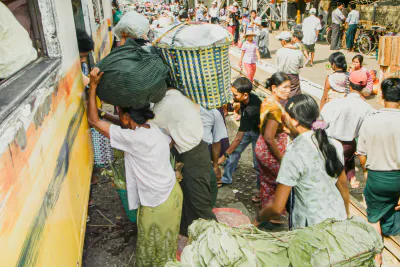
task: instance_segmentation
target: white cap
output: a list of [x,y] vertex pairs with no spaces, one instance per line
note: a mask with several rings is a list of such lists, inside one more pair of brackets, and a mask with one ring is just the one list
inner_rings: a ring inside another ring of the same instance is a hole
[[211,4],[216,5],[217,5],[217,2],[215,1]]
[[234,2],[233,5],[234,6],[238,6],[238,3]]
[[311,8],[309,12],[311,14],[316,14],[317,12],[315,8]]
[[284,31],[282,32],[275,37],[277,40],[281,40],[290,41],[292,39],[292,35],[291,33],[287,31]]

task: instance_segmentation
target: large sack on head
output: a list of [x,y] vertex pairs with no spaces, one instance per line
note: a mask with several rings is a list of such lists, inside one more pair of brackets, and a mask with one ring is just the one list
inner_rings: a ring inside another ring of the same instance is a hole
[[144,48],[140,46],[132,40],[128,40],[126,44],[115,49],[106,57],[99,62],[97,66],[104,74],[97,88],[97,94],[101,100],[117,106],[124,107],[141,108],[147,105],[151,102],[156,103],[162,100],[165,95],[167,90],[166,79],[168,75],[168,68],[153,48],[149,47]]
[[142,38],[147,35],[150,29],[150,25],[148,19],[142,15],[134,11],[130,11],[126,13],[125,13],[114,28],[114,33],[120,38],[121,38],[123,33],[132,38]]

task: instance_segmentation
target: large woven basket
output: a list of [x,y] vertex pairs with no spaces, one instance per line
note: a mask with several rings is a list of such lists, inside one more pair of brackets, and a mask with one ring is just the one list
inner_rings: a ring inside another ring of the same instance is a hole
[[188,48],[156,43],[152,43],[160,52],[163,59],[170,69],[170,76],[174,87],[179,90],[185,95],[197,103],[208,109],[218,108],[232,100],[230,88],[231,84],[231,70],[229,58],[229,47],[232,41],[230,38],[226,43],[212,45],[203,47]]

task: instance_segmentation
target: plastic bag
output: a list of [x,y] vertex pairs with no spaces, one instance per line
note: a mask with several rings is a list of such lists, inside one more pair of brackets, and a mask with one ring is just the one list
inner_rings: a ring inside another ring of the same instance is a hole
[[99,62],[97,66],[104,74],[97,88],[97,94],[102,101],[121,107],[131,107],[137,109],[142,108],[152,103],[156,103],[162,100],[165,95],[167,90],[166,79],[168,75],[168,69],[153,47],[142,47],[129,38],[126,44],[115,49],[107,56]]
[[17,20],[8,8],[0,1],[0,79],[8,78],[8,77],[22,68],[37,58],[37,52],[33,46],[28,33]]
[[128,37],[135,38],[143,38],[148,35],[148,33],[150,29],[150,25],[148,19],[138,13],[134,11],[129,11],[123,15],[114,29],[115,34],[120,38],[122,37],[122,33],[124,33],[128,35]]

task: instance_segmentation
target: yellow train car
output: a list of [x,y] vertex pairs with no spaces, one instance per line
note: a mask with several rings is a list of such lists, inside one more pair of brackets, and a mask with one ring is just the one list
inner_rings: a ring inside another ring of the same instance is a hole
[[[38,57],[7,77],[0,77],[0,266],[81,266],[87,214],[87,207],[93,163],[93,151],[84,100],[84,89],[80,59],[78,51],[75,28],[83,26],[95,42],[94,63],[109,53],[112,45],[109,23],[112,19],[111,0],[2,0],[0,4],[7,7],[13,14],[17,20],[27,31]],[[0,32],[0,70],[4,59],[1,51],[4,38],[11,36]]]

